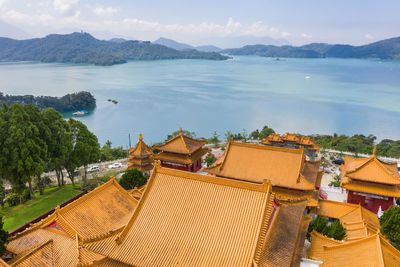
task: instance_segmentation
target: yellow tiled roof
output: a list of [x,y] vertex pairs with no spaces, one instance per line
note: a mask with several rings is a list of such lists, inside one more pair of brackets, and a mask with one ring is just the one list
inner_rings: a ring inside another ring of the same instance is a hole
[[[117,243],[114,236],[97,242],[87,243],[87,247],[118,261],[137,266],[166,266],[171,265],[192,266],[200,263],[204,266],[250,266],[253,261],[254,255],[259,255],[262,248],[263,236],[268,226],[268,220],[271,213],[273,197],[269,183],[257,184],[207,176],[156,166],[153,172],[146,189],[130,221],[121,234],[117,234]],[[136,253],[130,253],[133,249]]]
[[384,184],[391,185],[400,185],[400,176],[398,172],[396,164],[391,164],[383,162],[377,158],[374,153],[372,157],[361,159],[356,159],[346,156],[344,158],[344,164],[341,168],[342,174],[343,177],[347,177],[354,180]]
[[[329,244],[326,238],[313,232],[311,235],[312,236],[310,253],[310,258],[322,261],[323,263],[320,267],[359,266],[377,266],[381,267],[388,266],[400,266],[400,252],[397,250],[379,233],[355,241],[351,241],[335,244]],[[324,243],[325,241],[325,245],[321,245]]]
[[384,196],[389,197],[400,197],[400,186],[396,185],[390,185],[359,181],[351,179],[347,177],[342,177],[340,186],[350,191],[362,192],[365,193]]
[[182,154],[191,154],[198,150],[199,149],[208,142],[204,140],[198,140],[190,138],[182,134],[182,129],[180,129],[180,133],[179,134],[163,144],[156,148],[160,150],[166,152]]
[[[265,241],[259,261],[259,266],[278,266],[282,267],[287,266],[298,266],[300,262],[300,257],[303,249],[296,249],[296,247],[304,244],[305,233],[304,228],[307,229],[311,218],[303,222],[308,222],[302,227],[294,227],[302,224],[303,220],[303,214],[306,207],[306,201],[303,200],[296,203],[286,203],[282,201],[279,201],[279,206],[273,218],[273,224],[268,230]],[[298,235],[304,235],[304,237],[299,239],[302,240],[302,244],[298,244]]]
[[129,152],[130,157],[137,158],[146,158],[151,156],[152,154],[152,149],[147,146],[143,140],[143,138],[142,134],[139,134],[139,138],[137,144],[136,143],[135,147],[131,148]]
[[316,190],[312,191],[307,191],[291,190],[286,188],[276,187],[274,185],[273,189],[274,195],[275,193],[276,198],[283,200],[293,200],[306,199],[308,208],[309,207],[316,207],[319,205],[318,198],[318,193]]
[[299,136],[298,138],[297,135],[294,133],[287,133],[285,134],[284,134],[280,137],[285,141],[290,141],[299,142],[300,140]]
[[163,152],[163,151],[159,153],[154,155],[153,158],[156,160],[160,160],[177,163],[182,164],[191,164],[195,162],[196,160],[200,158],[208,152],[208,148],[201,148],[197,150],[192,154],[188,155],[173,153],[167,152]]
[[[346,239],[351,240],[358,239],[366,237],[372,233],[376,233],[380,227],[378,218],[376,214],[366,209],[360,205],[355,204],[345,203],[328,200],[319,200],[319,208],[318,208],[312,212],[322,216],[339,219],[341,223],[342,223],[346,230]],[[374,231],[370,231],[371,228]]]
[[298,149],[293,149],[244,143],[230,141],[222,158],[211,166],[203,169],[204,171],[218,176],[259,183],[266,179],[270,180],[273,186],[277,186],[300,190],[313,190],[316,186],[303,177],[303,172],[305,157],[302,148]]
[[[61,209],[57,207],[54,213],[40,222],[33,225],[23,232],[11,237],[7,246],[7,250],[18,255],[13,261],[16,261],[34,249],[51,240],[54,253],[52,260],[55,266],[75,266],[80,263],[93,259],[93,261],[100,260],[102,256],[84,250],[78,246],[80,238],[92,239],[109,233],[113,233],[127,223],[137,204],[138,200],[134,198],[117,183],[113,177],[110,181],[102,185],[66,206]],[[48,260],[49,255],[45,253],[41,253],[44,261]],[[138,194],[141,194],[143,188],[138,188]]]
[[25,267],[38,266],[54,266],[55,260],[55,252],[53,246],[53,240],[50,240],[38,246],[33,249],[25,254],[21,256],[17,257],[10,261],[11,266]]

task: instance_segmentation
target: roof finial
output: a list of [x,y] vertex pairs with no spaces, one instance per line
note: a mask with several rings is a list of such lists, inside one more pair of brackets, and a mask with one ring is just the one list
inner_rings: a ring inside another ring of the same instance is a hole
[[110,181],[115,181],[115,177],[114,176],[110,176]]
[[143,137],[142,133],[139,133],[139,141],[142,141],[143,139]]
[[376,146],[374,146],[373,149],[373,155],[375,158],[376,154]]
[[180,128],[179,133],[179,135],[183,135],[183,131],[181,126]]

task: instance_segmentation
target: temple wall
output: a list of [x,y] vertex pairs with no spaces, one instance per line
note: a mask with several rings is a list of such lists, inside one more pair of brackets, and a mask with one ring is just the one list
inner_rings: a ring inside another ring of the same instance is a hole
[[347,202],[350,203],[356,204],[360,204],[365,208],[377,214],[380,206],[381,206],[382,211],[384,211],[393,205],[394,201],[395,200],[391,197],[386,198],[388,199],[382,199],[370,197],[368,197],[356,194],[354,192],[350,191],[348,194]]

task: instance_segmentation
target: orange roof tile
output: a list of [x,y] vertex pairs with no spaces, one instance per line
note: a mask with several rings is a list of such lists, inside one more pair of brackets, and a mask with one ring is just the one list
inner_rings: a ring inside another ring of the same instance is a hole
[[307,202],[307,206],[310,207],[317,207],[319,204],[319,200],[318,193],[316,190],[312,191],[306,191],[292,190],[285,188],[279,187],[275,187],[274,185],[273,189],[274,195],[275,193],[276,198],[283,200],[294,200],[305,199]]
[[274,134],[270,134],[267,138],[266,141],[273,142],[283,142],[283,140],[279,134],[273,133]]
[[[306,231],[302,231],[303,238],[299,238],[303,242],[298,242],[298,235],[302,233],[299,232],[299,227],[294,227],[302,224],[304,211],[306,207],[306,202],[302,201],[295,203],[286,203],[282,201],[279,201],[279,206],[274,216],[272,226],[269,228],[264,242],[265,242],[259,261],[259,266],[299,266],[299,253],[302,254],[302,249],[296,249],[296,246],[303,245]],[[305,227],[300,227],[307,229],[311,218],[306,221]]]
[[377,183],[395,185],[400,185],[400,176],[397,169],[397,165],[383,162],[374,155],[369,158],[360,159],[356,159],[346,156],[344,158],[344,164],[341,168],[342,172],[342,176],[346,176],[352,179],[369,182],[373,182]]
[[327,217],[339,219],[342,224],[346,230],[346,239],[351,240],[358,239],[366,237],[372,233],[376,233],[380,226],[378,218],[376,214],[366,209],[360,205],[333,201],[327,200],[319,200],[319,207],[316,211],[316,214]]
[[297,135],[294,133],[288,133],[284,134],[280,137],[285,141],[299,142],[300,140],[299,136],[298,138]]
[[322,246],[322,251],[320,246],[318,247],[313,244],[320,236],[314,234],[312,237],[310,257],[324,262],[322,266],[379,266],[400,266],[400,252],[393,247],[382,235],[378,233],[365,238],[354,241],[345,242],[340,244],[335,244]]
[[304,166],[305,156],[302,149],[293,149],[234,142],[230,141],[222,158],[211,166],[203,169],[204,171],[218,176],[260,183],[265,179],[270,180],[273,186],[278,186],[292,189],[303,190],[313,190],[316,186],[304,178],[302,173]]
[[19,266],[23,267],[24,266],[28,267],[33,266],[54,266],[55,260],[54,261],[55,254],[54,256],[55,252],[53,246],[53,239],[52,241],[51,239],[36,247],[30,251],[23,255],[17,257],[11,260],[10,263],[13,266]]
[[182,127],[179,134],[163,144],[156,148],[160,150],[166,152],[182,154],[191,154],[198,150],[204,145],[208,142],[204,140],[198,140],[190,138],[182,134]]
[[139,138],[137,143],[134,147],[130,149],[129,154],[135,158],[146,158],[151,156],[152,154],[152,149],[147,146],[143,140],[143,138],[142,134],[139,134]]
[[201,148],[197,150],[192,154],[188,155],[173,153],[167,152],[163,152],[163,151],[153,156],[154,160],[160,160],[177,163],[182,164],[191,164],[193,163],[204,155],[209,151],[208,148]]
[[[189,266],[200,262],[205,266],[250,266],[257,251],[262,226],[267,227],[273,199],[271,192],[271,186],[267,184],[258,184],[211,177],[157,166],[153,172],[143,196],[129,223],[119,236],[117,244],[114,237],[101,241],[85,245],[91,249],[97,249],[110,258],[132,265],[145,266],[151,265],[162,266],[172,265]],[[133,249],[136,253],[130,253]]]
[[347,177],[343,177],[341,181],[341,187],[342,187],[350,191],[362,192],[364,193],[384,196],[389,197],[400,197],[400,187],[396,185],[389,185],[373,183],[363,182],[355,180],[349,179]]

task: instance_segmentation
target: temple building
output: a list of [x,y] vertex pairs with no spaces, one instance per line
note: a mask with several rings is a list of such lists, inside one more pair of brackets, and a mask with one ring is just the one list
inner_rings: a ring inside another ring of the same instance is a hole
[[312,160],[314,160],[317,152],[320,148],[319,146],[315,144],[313,140],[309,137],[298,137],[296,134],[292,133],[287,133],[282,135],[276,134],[274,133],[263,139],[261,143],[265,145],[281,147],[293,148],[297,148],[297,149],[301,147],[304,149],[304,153]]
[[[130,219],[137,204],[138,200],[132,196],[117,183],[113,176],[109,182],[102,185],[66,206],[62,208],[57,207],[54,213],[22,232],[10,237],[9,242],[6,247],[8,252],[13,254],[14,258],[7,262],[10,266],[85,266],[91,264],[95,261],[104,258],[104,256],[91,252],[78,244],[86,240],[95,240],[126,225]],[[108,265],[111,266],[121,266],[119,265]]]
[[341,182],[340,186],[346,189],[348,193],[347,202],[358,204],[375,213],[386,210],[394,204],[396,198],[400,197],[400,177],[396,163],[387,163],[377,158],[374,147],[373,156],[366,158],[354,158],[347,156],[344,157],[344,163],[341,167]]
[[185,136],[182,131],[182,128],[180,128],[179,134],[156,148],[162,152],[153,155],[154,160],[160,160],[163,167],[173,168],[175,169],[184,170],[192,172],[196,172],[200,170],[202,166],[202,156],[208,152],[208,149],[203,147],[208,141],[202,140],[198,140]]
[[11,239],[6,248],[17,255],[9,262],[0,261],[0,266],[188,266],[300,266],[305,237],[311,217],[304,214],[307,200],[303,198],[287,201],[276,197],[269,182],[257,183],[220,178],[162,167],[158,160],[146,187],[134,190],[135,193],[142,192],[139,202],[126,191],[118,186],[113,179],[69,205],[60,209],[53,215]]
[[142,134],[139,134],[139,139],[137,143],[134,147],[129,150],[128,169],[130,170],[135,168],[139,170],[145,174],[149,175],[149,173],[152,169],[153,168],[152,163],[152,149],[147,146],[143,140],[143,138]]
[[235,142],[230,140],[222,157],[209,167],[204,168],[204,171],[217,177],[226,178],[257,183],[262,183],[264,179],[268,179],[271,183],[273,187],[273,192],[281,199],[289,199],[307,198],[307,207],[318,207],[319,189],[323,172],[319,170],[319,161],[310,162],[306,160],[303,148],[295,149],[271,146]]

